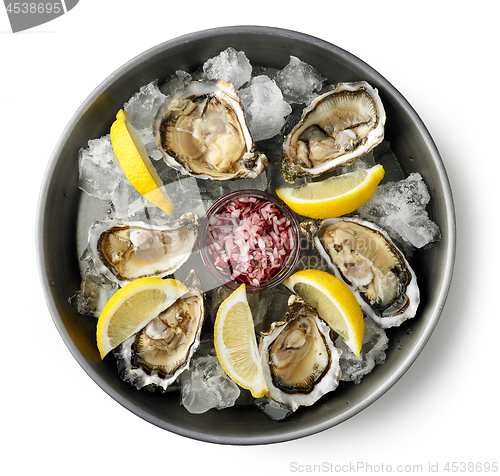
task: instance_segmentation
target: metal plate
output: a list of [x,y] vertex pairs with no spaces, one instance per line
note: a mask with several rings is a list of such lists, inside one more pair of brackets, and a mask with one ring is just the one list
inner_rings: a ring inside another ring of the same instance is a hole
[[[143,53],[126,64],[104,81],[79,108],[63,133],[50,161],[39,201],[37,232],[37,247],[40,271],[49,308],[60,334],[76,359],[94,381],[120,404],[147,421],[174,433],[205,441],[229,444],[265,444],[289,440],[313,434],[338,424],[361,411],[382,395],[403,375],[420,353],[437,323],[449,289],[455,256],[455,222],[452,196],[446,173],[437,149],[429,133],[412,107],[389,82],[364,62],[338,47],[313,37],[288,30],[250,26],[220,28],[198,32],[166,42]],[[143,85],[155,79],[161,83],[178,69],[190,71],[200,67],[209,58],[229,46],[244,51],[253,64],[282,69],[293,55],[314,66],[323,76],[342,81],[365,80],[378,89],[387,112],[386,137],[402,165],[404,176],[419,171],[428,186],[432,199],[427,209],[431,219],[440,225],[442,240],[429,250],[416,250],[413,263],[419,282],[422,300],[417,317],[407,325],[389,331],[390,346],[387,352],[387,361],[363,379],[361,384],[344,383],[334,392],[324,397],[312,407],[300,409],[288,420],[278,423],[272,421],[258,411],[245,406],[237,406],[221,411],[213,410],[201,415],[192,415],[180,405],[178,393],[159,395],[138,391],[119,380],[112,356],[100,361],[95,341],[95,321],[78,314],[68,303],[68,299],[80,286],[76,229],[82,192],[78,188],[78,152],[89,140],[107,134],[117,110]]]

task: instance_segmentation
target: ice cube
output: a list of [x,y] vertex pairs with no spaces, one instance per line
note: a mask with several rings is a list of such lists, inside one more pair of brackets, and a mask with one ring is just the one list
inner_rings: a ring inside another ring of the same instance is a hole
[[104,307],[109,300],[118,289],[119,288],[117,284],[110,281],[101,275],[88,274],[83,276],[80,288],[70,299],[70,303],[80,314],[88,316],[99,317]]
[[147,128],[151,131],[153,120],[159,107],[164,101],[166,97],[159,89],[156,80],[146,85],[141,87],[140,90],[125,103],[124,109],[128,116],[129,121],[133,125],[135,129],[139,130]]
[[430,243],[439,240],[441,235],[438,225],[429,219],[426,214],[421,214],[415,215],[413,220],[403,221],[405,220],[392,219],[388,217],[384,220],[386,228],[393,231],[416,248],[421,248]]
[[[189,177],[178,174],[174,169],[171,173],[162,175],[168,179],[163,180],[164,185],[163,187],[166,194],[175,206],[175,211],[168,219],[168,221],[173,221],[178,219],[182,215],[187,212],[191,212],[197,214],[201,223],[206,213],[204,203],[201,197],[197,181],[194,177]],[[147,222],[157,220],[163,223],[167,217],[164,212],[134,190],[124,191],[122,206],[119,208],[126,211],[126,216],[139,220]],[[114,215],[118,216],[118,211]]]
[[175,91],[184,87],[193,80],[192,75],[182,70],[177,70],[174,75],[173,75],[160,87],[160,91],[167,96],[171,95]]
[[264,397],[256,399],[252,402],[252,405],[259,409],[263,413],[269,418],[274,421],[282,421],[286,419],[292,412],[289,408],[282,404],[267,397]]
[[388,346],[389,341],[384,330],[377,325],[372,319],[365,317],[365,330],[361,352],[358,359],[347,345],[342,337],[338,337],[335,342],[335,346],[341,350],[340,364],[342,373],[341,380],[346,381],[353,381],[360,384],[362,377],[370,373],[377,364],[384,364],[386,357],[385,352]]
[[267,331],[269,330],[273,322],[282,320],[288,310],[288,300],[292,293],[288,288],[281,284],[272,289],[256,293],[252,293],[248,295],[249,304],[251,308],[255,324],[256,332]]
[[437,224],[430,220],[425,209],[430,199],[430,195],[421,175],[417,173],[412,173],[405,179],[398,182],[391,182],[379,186],[372,196],[358,211],[362,216],[372,220],[388,232],[396,241],[402,240],[416,248],[420,248],[441,238],[440,230]]
[[[198,183],[200,193],[202,198],[205,211],[208,211],[214,203],[222,197],[225,193],[223,183],[222,181],[218,181],[206,180],[200,179]],[[238,183],[238,180],[234,181]]]
[[[128,200],[126,199],[127,195],[124,196],[123,207],[122,209],[120,203],[119,205],[116,196],[115,199],[117,203],[115,207],[115,211],[114,216],[120,218],[129,217],[133,219],[134,216],[146,214],[146,213],[150,214],[152,209],[160,210],[155,206],[148,201],[143,197],[134,189],[134,192],[130,191],[128,195]],[[137,218],[138,220],[145,221],[142,217],[141,218]]]
[[274,81],[267,76],[261,75],[252,79],[248,87],[244,88],[239,91],[239,95],[244,107],[247,120],[254,141],[270,139],[279,133],[285,124],[286,118],[292,111],[291,107],[284,99],[281,91]]
[[153,135],[152,129],[151,127],[147,127],[137,131],[142,142],[149,157],[154,160],[158,161],[163,157],[158,147]]
[[110,139],[110,135],[108,135],[88,142],[88,147],[80,150],[79,159],[79,188],[94,197],[104,200],[109,200],[116,189],[125,177],[118,163],[114,154]]
[[206,213],[206,210],[202,198],[198,181],[193,177],[183,175],[172,169],[168,177],[164,181],[165,191],[175,206],[175,212],[171,219],[176,219],[186,212],[191,212],[197,214],[201,222]]
[[[247,293],[247,300],[252,314],[252,318],[256,335],[263,331],[267,331],[270,327],[272,322],[280,320],[284,318],[288,308],[288,299],[292,293],[283,285],[279,285],[271,290],[267,290],[256,293]],[[214,324],[219,307],[224,300],[230,296],[233,291],[229,287],[221,286],[213,290],[210,295],[210,301],[209,314],[212,322]]]
[[207,78],[214,80],[221,79],[229,83],[233,84],[236,89],[241,88],[244,84],[250,80],[252,69],[250,62],[243,51],[236,51],[233,47],[228,47],[226,50],[222,51],[219,55],[207,60],[203,66],[203,70]]
[[299,104],[304,103],[308,104],[316,97],[321,89],[324,80],[315,69],[315,68],[294,56],[290,56],[290,61],[286,67],[276,73],[276,83],[281,90],[286,101]]
[[143,208],[148,202],[137,191],[128,180],[123,173],[116,187],[110,195],[109,198],[112,203],[113,212],[111,216],[119,218],[126,218],[136,213],[138,209]]
[[202,346],[194,356],[191,362],[190,368],[181,374],[180,385],[181,383],[181,404],[191,413],[198,414],[203,413],[213,408],[220,409],[227,408],[234,405],[241,392],[239,387],[229,378],[222,368],[219,362],[212,344],[212,348],[207,352],[207,345],[202,342]]
[[211,320],[212,324],[214,324],[218,309],[222,302],[230,296],[232,291],[229,287],[221,286],[216,288],[211,292],[210,296],[210,300],[209,313]]
[[352,164],[336,169],[339,175],[342,175],[362,170],[367,170],[372,167],[376,165],[376,161],[373,154],[373,150],[361,157],[355,160]]
[[79,188],[86,192],[91,196],[99,199],[111,201],[114,211],[113,216],[124,218],[130,215],[129,210],[130,206],[142,198],[126,177],[118,163],[114,154],[109,135],[97,139],[89,141],[87,149],[80,149],[79,166]]

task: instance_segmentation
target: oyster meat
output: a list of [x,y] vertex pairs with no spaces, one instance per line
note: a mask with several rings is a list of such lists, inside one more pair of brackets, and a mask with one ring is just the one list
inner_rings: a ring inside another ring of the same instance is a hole
[[200,345],[200,338],[202,326],[206,313],[205,297],[201,289],[201,283],[192,269],[184,282],[190,291],[182,296],[164,311],[150,321],[147,326],[115,349],[114,354],[117,360],[118,370],[122,379],[139,389],[144,387],[151,391],[158,391],[165,392],[170,387],[181,373],[188,368],[193,355]]
[[160,107],[153,122],[153,133],[158,146],[167,164],[185,174],[204,179],[227,180],[241,178],[255,178],[267,167],[267,157],[256,150],[245,119],[243,108],[233,85],[218,79],[218,81],[195,81],[188,84],[184,89],[174,92]]
[[414,317],[420,300],[419,290],[415,274],[402,253],[392,241],[386,232],[371,222],[357,217],[344,217],[321,220],[307,220],[301,223],[302,232],[314,245],[336,275],[348,285],[355,295],[363,311],[383,328],[398,326],[405,320]]
[[196,243],[198,232],[198,215],[191,213],[186,213],[177,220],[172,222],[159,225],[137,221],[120,220],[111,218],[101,222],[96,222],[89,230],[88,250],[98,271],[114,282],[123,285],[137,278],[145,276],[154,276],[163,277],[171,274],[181,267],[188,259]]
[[296,177],[305,176],[314,177],[351,163],[371,150],[383,140],[386,114],[377,90],[364,81],[348,83],[339,83],[336,88],[314,99],[309,106],[304,109],[300,120],[284,141],[282,160],[282,171],[284,179],[292,184]]
[[259,348],[260,355],[268,390],[268,397],[294,411],[301,405],[308,406],[316,402],[320,397],[336,388],[341,376],[339,357],[341,352],[334,346],[331,329],[319,316],[315,309],[297,296],[291,295],[288,310],[283,320],[273,323],[269,331],[261,333]]

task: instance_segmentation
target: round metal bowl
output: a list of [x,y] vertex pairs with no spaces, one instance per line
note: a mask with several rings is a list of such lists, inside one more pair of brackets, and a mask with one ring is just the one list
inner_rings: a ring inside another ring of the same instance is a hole
[[[38,213],[37,240],[40,273],[49,308],[59,332],[73,355],[92,379],[115,400],[137,415],[162,428],[181,435],[209,442],[231,444],[266,444],[304,437],[337,425],[364,409],[382,395],[403,375],[420,353],[435,327],[443,307],[451,280],[455,250],[455,225],[452,195],[444,167],[432,138],[416,113],[400,93],[384,78],[364,62],[338,47],[316,38],[288,30],[249,26],[220,28],[198,32],[168,41],[145,52],[127,63],[103,82],[80,107],[63,133],[50,161],[41,194]],[[119,380],[113,356],[101,361],[95,342],[95,322],[78,314],[68,303],[68,299],[80,286],[76,231],[82,193],[78,188],[78,152],[89,140],[106,135],[118,109],[143,85],[155,79],[161,83],[178,69],[193,70],[229,46],[244,51],[253,64],[282,69],[293,55],[316,67],[323,76],[342,81],[365,80],[378,89],[387,112],[386,136],[400,161],[405,175],[418,171],[422,174],[432,198],[427,210],[442,232],[442,240],[430,249],[416,251],[413,261],[421,291],[421,303],[417,317],[406,325],[389,331],[390,344],[385,365],[379,366],[359,384],[344,383],[334,392],[325,396],[312,407],[299,409],[292,417],[282,422],[274,422],[255,409],[245,406],[236,406],[222,411],[212,410],[200,415],[192,415],[180,405],[178,392],[162,395],[139,391]]]

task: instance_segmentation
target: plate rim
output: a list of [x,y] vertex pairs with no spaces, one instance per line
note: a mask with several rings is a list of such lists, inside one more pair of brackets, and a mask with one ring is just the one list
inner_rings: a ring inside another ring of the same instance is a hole
[[[39,276],[47,305],[53,321],[60,335],[73,356],[84,370],[99,387],[129,411],[158,427],[179,435],[201,441],[219,444],[246,445],[259,445],[289,441],[318,433],[333,427],[349,419],[369,406],[389,390],[408,370],[426,345],[439,320],[451,286],[456,255],[456,220],[452,190],[441,156],[435,143],[423,122],[415,110],[398,90],[378,72],[358,57],[333,44],[305,33],[281,28],[262,26],[243,25],[211,28],[182,35],[154,46],[137,55],[114,71],[92,91],[75,112],[62,132],[51,155],[43,178],[37,205],[35,238]],[[51,179],[57,164],[57,160],[67,140],[82,115],[108,86],[129,69],[166,49],[192,41],[231,34],[283,36],[291,40],[305,41],[338,54],[362,69],[366,69],[396,95],[399,103],[412,119],[427,146],[433,153],[433,157],[445,198],[448,231],[445,246],[447,257],[443,277],[443,282],[436,305],[430,314],[429,322],[413,350],[398,366],[397,371],[376,388],[368,397],[346,411],[315,425],[306,428],[279,434],[238,437],[233,436],[223,437],[211,434],[196,432],[159,419],[144,411],[109,385],[101,376],[97,374],[75,344],[61,320],[53,295],[44,254],[44,219]]]

